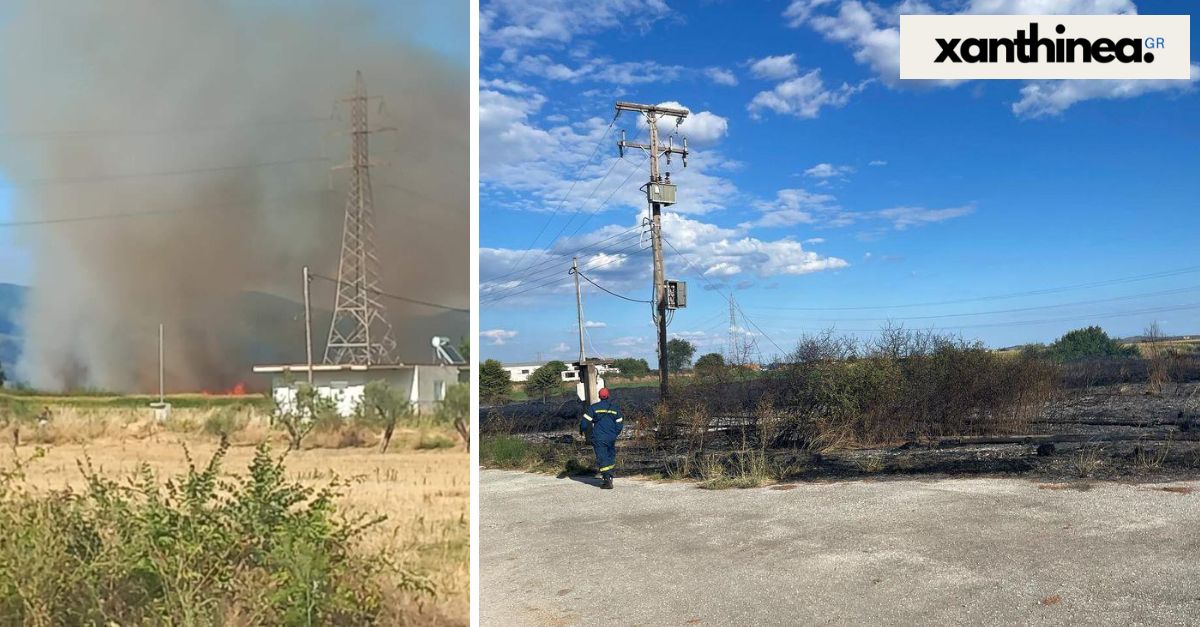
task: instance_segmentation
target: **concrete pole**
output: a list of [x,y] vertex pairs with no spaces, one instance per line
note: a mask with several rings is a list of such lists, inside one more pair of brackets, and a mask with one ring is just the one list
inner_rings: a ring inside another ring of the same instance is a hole
[[310,293],[310,285],[311,279],[308,266],[304,266],[303,271],[303,284],[306,346],[307,372],[307,383],[311,387],[313,383],[313,364],[312,347],[311,324]]

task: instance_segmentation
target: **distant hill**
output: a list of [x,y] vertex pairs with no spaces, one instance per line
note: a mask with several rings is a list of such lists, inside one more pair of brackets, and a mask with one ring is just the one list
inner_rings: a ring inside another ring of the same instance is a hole
[[[231,344],[239,349],[229,357],[244,366],[247,374],[253,364],[303,363],[305,359],[303,307],[301,303],[277,296],[259,292],[244,292],[236,301],[236,319],[240,321],[230,335]],[[449,336],[456,343],[469,332],[468,316],[452,312],[442,312],[426,316],[413,316],[402,321],[393,315],[394,334],[397,341],[397,357],[405,362],[428,362],[433,359],[429,340],[436,335]],[[0,362],[11,379],[20,353],[22,341],[20,318],[30,288],[8,284],[0,284]],[[331,312],[327,310],[314,310],[312,335],[314,358],[319,361],[322,357],[329,326]]]

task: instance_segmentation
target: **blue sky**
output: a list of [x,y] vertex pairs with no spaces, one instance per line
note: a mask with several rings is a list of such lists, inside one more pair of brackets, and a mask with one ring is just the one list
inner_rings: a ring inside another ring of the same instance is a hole
[[[695,342],[701,352],[722,351],[729,336],[728,296],[740,306],[735,332],[751,338],[764,359],[791,349],[801,334],[831,327],[866,336],[888,319],[911,327],[943,329],[996,346],[1052,340],[1066,330],[1095,322],[1117,335],[1135,334],[1155,320],[1169,333],[1200,332],[1200,213],[1198,64],[1190,81],[975,81],[946,86],[899,82],[897,25],[899,12],[1062,13],[1108,12],[1187,13],[1192,2],[989,0],[891,4],[852,0],[745,2],[598,1],[586,12],[567,2],[501,0],[481,3],[481,356],[510,361],[577,355],[573,290],[566,271],[577,250],[586,275],[612,291],[640,300],[649,296],[649,264],[636,228],[647,209],[637,186],[646,180],[646,166],[639,154],[618,162],[614,143],[623,128],[632,140],[641,130],[634,118],[624,114],[609,131],[615,100],[680,103],[693,113],[677,130],[690,138],[690,167],[665,166],[679,185],[679,202],[666,216],[667,276],[689,281],[690,305],[675,315],[669,333]],[[624,301],[584,284],[590,354],[654,357],[649,305]]]

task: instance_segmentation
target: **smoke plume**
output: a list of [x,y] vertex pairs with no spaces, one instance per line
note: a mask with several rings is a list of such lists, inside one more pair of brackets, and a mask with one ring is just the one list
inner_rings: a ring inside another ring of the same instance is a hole
[[[353,90],[355,70],[363,70],[369,95],[383,97],[384,107],[371,103],[371,124],[397,128],[372,136],[376,238],[384,291],[464,307],[469,290],[469,130],[466,51],[460,66],[413,44],[363,3],[112,0],[93,2],[30,0],[8,3],[0,16],[0,177],[13,188],[15,221],[38,221],[16,235],[34,251],[34,284],[24,316],[25,343],[17,375],[40,388],[94,387],[122,391],[150,391],[157,386],[157,324],[165,324],[168,386],[176,390],[223,389],[248,378],[250,363],[261,358],[303,357],[303,327],[290,303],[284,318],[255,306],[259,291],[299,302],[302,266],[336,277],[346,185],[345,173],[330,168],[348,159],[348,109],[338,101]],[[467,317],[385,299],[397,338],[410,360],[428,359],[429,330],[457,337],[466,333]],[[326,312],[333,307],[333,285],[313,282],[314,307]],[[328,328],[328,314],[314,323],[313,344],[319,360]]]

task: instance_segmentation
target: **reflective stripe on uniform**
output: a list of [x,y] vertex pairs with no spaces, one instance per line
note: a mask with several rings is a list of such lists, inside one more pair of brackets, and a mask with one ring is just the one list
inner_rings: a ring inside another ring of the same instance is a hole
[[594,419],[590,416],[586,414],[583,415],[583,416],[586,420],[590,422]]
[[604,409],[597,409],[599,410],[595,410],[597,414],[603,413],[612,414],[616,414],[618,413],[614,410]]
[[611,465],[599,468],[600,473],[601,472],[605,472],[610,470],[614,468],[616,464],[612,464],[614,465]]
[[617,418],[615,422],[619,423],[623,422],[623,417],[621,418]]

